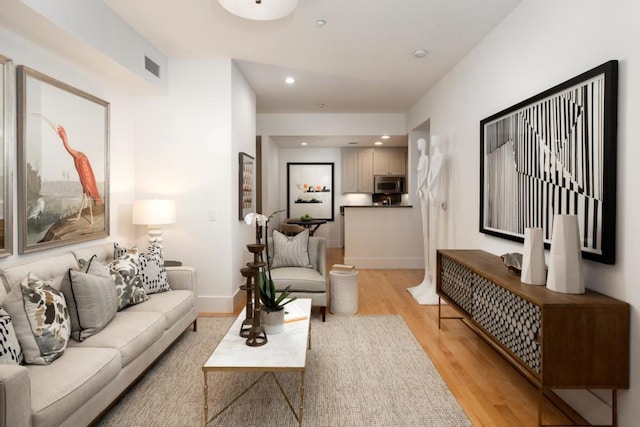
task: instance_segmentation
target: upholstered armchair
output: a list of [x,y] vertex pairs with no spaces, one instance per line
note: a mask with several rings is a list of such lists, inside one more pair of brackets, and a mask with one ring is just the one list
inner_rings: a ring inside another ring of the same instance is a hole
[[324,322],[326,317],[327,295],[326,254],[326,242],[324,237],[309,236],[307,229],[294,236],[286,236],[275,229],[272,238],[268,239],[268,250],[271,268],[271,277],[278,291],[283,291],[287,286],[291,286],[290,291],[292,296],[300,298],[311,298],[312,306],[319,307]]

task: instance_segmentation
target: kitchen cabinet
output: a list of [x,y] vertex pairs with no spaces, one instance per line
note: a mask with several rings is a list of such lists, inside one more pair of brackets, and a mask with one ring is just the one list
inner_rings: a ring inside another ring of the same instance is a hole
[[342,150],[342,193],[373,193],[373,149],[369,148],[346,148]]
[[374,149],[373,160],[373,175],[391,175],[406,176],[406,169],[407,149]]

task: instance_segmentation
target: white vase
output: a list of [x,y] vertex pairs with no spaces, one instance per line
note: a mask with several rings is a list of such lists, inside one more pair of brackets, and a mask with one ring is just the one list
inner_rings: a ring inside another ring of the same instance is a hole
[[284,317],[285,309],[282,310],[269,312],[263,309],[261,312],[261,325],[264,329],[267,335],[274,335],[283,332],[284,328]]
[[525,232],[523,253],[521,275],[521,282],[533,285],[544,285],[546,280],[546,268],[544,255],[543,228],[526,228]]
[[583,294],[585,290],[579,229],[577,216],[573,215],[555,215],[554,220],[549,262],[549,270],[547,280],[547,288],[553,291],[571,294]]

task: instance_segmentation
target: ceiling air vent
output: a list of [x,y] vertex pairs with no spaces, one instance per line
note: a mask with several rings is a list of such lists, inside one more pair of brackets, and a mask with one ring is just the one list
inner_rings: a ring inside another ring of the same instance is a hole
[[154,75],[159,78],[160,76],[160,66],[152,60],[149,57],[145,56],[145,69]]

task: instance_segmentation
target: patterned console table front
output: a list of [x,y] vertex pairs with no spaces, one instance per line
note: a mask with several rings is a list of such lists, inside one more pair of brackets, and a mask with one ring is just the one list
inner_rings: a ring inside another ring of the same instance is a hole
[[[540,426],[543,396],[549,396],[551,388],[590,388],[611,389],[615,403],[618,388],[626,389],[629,385],[629,353],[630,337],[629,304],[589,290],[580,296],[552,292],[545,287],[522,284],[518,275],[506,268],[499,257],[479,250],[439,250],[437,258],[437,278],[436,287],[438,295],[463,315],[468,325],[539,389],[539,422]],[[616,421],[616,405],[612,407],[612,426]]]

